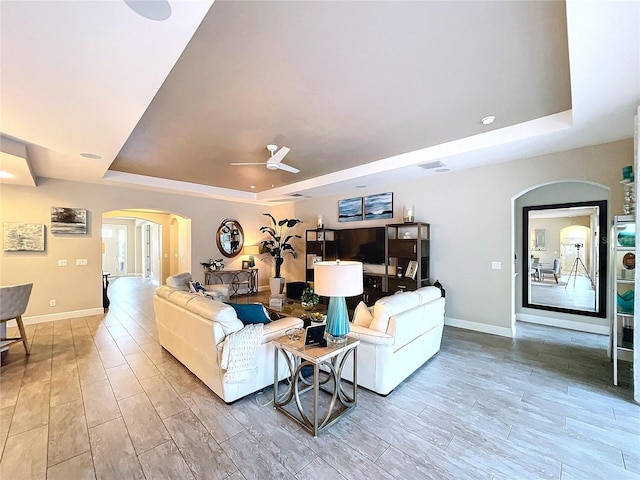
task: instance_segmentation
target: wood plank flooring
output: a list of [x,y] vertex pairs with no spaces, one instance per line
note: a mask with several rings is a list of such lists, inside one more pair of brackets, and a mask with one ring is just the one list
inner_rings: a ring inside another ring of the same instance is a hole
[[607,337],[529,324],[517,324],[518,338],[510,339],[446,327],[441,352],[385,398],[360,388],[357,408],[315,439],[270,406],[271,388],[226,405],[158,344],[152,305],[153,284],[138,278],[119,278],[110,285],[111,307],[108,314],[27,326],[33,353],[27,360],[19,343],[11,347],[6,364],[0,370],[0,478],[15,479],[298,479],[640,479],[640,406],[631,401],[628,367],[624,373],[627,386],[612,387],[612,366],[606,355]]

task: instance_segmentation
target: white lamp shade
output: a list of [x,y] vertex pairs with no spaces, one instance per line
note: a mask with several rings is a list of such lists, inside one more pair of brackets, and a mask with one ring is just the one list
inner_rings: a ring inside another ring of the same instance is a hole
[[247,255],[258,255],[259,253],[259,246],[257,245],[245,245],[242,250],[242,254]]
[[319,295],[330,297],[348,297],[357,295],[363,293],[363,264],[360,262],[346,261],[323,261],[314,264],[314,291]]

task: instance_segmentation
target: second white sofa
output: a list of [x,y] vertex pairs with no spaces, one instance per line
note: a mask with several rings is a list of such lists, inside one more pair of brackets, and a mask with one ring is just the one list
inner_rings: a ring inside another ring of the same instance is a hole
[[[443,332],[445,299],[441,295],[441,291],[435,287],[424,287],[415,291],[398,294],[382,298],[375,303],[370,324],[366,326],[350,323],[350,336],[357,338],[361,341],[357,351],[357,381],[358,385],[385,396],[439,351]],[[352,380],[352,360],[349,358],[343,371],[344,379]]]

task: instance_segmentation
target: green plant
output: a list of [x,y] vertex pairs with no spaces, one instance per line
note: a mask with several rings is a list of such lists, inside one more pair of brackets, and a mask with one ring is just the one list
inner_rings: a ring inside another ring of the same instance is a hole
[[307,286],[303,291],[300,299],[302,303],[310,304],[311,305],[315,305],[319,303],[319,297],[314,291],[312,287]]
[[272,222],[272,226],[266,226],[260,227],[260,232],[268,234],[271,238],[260,242],[261,246],[260,250],[260,254],[268,254],[273,258],[275,269],[275,277],[280,277],[281,268],[284,261],[284,257],[288,254],[295,258],[297,257],[295,250],[290,241],[294,238],[303,238],[299,235],[294,235],[289,233],[292,228],[303,221],[296,219],[285,219],[276,221],[274,217],[268,213],[262,214],[270,218]]

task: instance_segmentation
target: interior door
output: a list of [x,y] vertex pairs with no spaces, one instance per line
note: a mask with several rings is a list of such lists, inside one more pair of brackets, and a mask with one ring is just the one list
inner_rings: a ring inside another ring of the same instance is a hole
[[102,268],[104,272],[108,272],[113,276],[121,276],[127,274],[127,225],[119,225],[103,224],[102,229],[102,240],[103,244],[102,263]]

